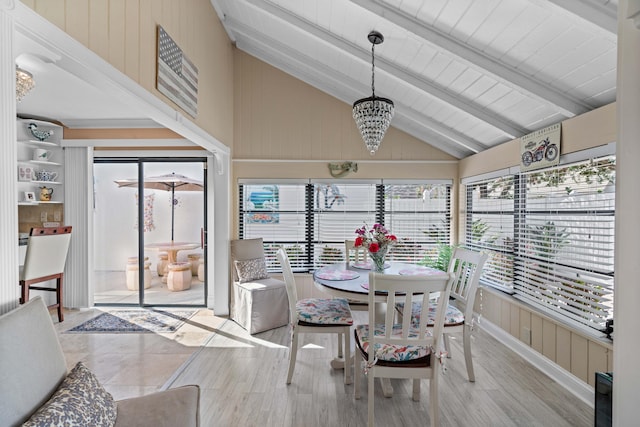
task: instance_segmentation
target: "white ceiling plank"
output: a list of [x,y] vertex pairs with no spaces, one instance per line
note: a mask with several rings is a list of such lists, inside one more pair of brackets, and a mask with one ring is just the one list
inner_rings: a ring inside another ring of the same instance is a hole
[[[461,99],[445,87],[433,83],[425,80],[419,76],[409,72],[382,58],[376,56],[376,67],[381,69],[411,84],[417,88],[441,99],[455,107],[491,124],[504,132],[508,136],[513,138],[525,134],[525,129],[517,124],[504,119],[496,112],[489,112],[478,107],[468,100]],[[303,30],[316,37],[334,45],[339,49],[360,58],[364,61],[370,62],[370,53],[355,44],[338,37],[324,29],[316,26],[268,2],[261,0],[247,0],[247,2],[260,8],[286,22]]]
[[349,0],[354,3],[385,18],[399,26],[448,51],[462,60],[470,64],[481,68],[507,83],[517,87],[543,102],[551,104],[565,112],[568,117],[583,113],[591,109],[590,105],[586,105],[578,100],[572,99],[535,80],[530,76],[510,67],[501,64],[494,59],[475,49],[432,27],[428,27],[416,20],[375,0]]
[[579,2],[574,0],[547,0],[550,2],[600,27],[613,34],[617,34],[618,29],[617,22],[617,10],[616,5],[609,2],[605,2],[594,0],[580,0]]

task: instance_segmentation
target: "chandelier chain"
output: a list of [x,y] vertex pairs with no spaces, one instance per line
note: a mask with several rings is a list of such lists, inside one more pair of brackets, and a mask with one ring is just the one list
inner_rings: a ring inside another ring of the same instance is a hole
[[371,82],[372,94],[373,98],[375,98],[375,56],[374,51],[375,47],[375,43],[372,43],[372,84]]

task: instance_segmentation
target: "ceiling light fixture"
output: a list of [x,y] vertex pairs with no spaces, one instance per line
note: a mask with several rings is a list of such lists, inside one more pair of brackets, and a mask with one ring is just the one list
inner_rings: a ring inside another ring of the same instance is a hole
[[35,87],[35,82],[33,78],[32,74],[16,66],[16,99],[18,103]]
[[374,51],[375,45],[380,44],[384,41],[383,35],[376,31],[371,31],[368,35],[368,39],[372,44],[372,79],[371,84],[372,96],[355,101],[353,105],[353,117],[365,143],[372,156],[376,153],[389,126],[394,113],[394,104],[390,99],[377,97],[375,95],[375,72]]

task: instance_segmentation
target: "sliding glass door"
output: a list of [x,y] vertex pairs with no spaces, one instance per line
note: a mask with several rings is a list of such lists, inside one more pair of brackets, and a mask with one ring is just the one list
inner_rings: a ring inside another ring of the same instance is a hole
[[207,291],[205,272],[206,246],[204,239],[206,235],[206,158],[101,158],[94,161],[94,223],[95,285],[94,300],[96,305],[173,306],[205,306]]

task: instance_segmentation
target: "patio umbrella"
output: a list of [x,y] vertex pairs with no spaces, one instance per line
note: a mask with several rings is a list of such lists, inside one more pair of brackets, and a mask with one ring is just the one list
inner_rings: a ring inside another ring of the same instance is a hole
[[[175,191],[202,191],[204,187],[203,182],[186,176],[174,173],[144,178],[143,187],[147,189],[154,189],[167,191],[171,191],[171,241],[174,241],[174,231],[175,199]],[[120,187],[138,187],[138,178],[128,179],[116,180],[115,183]]]

